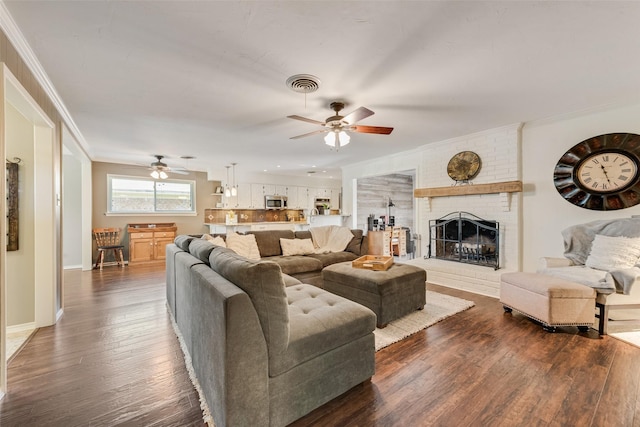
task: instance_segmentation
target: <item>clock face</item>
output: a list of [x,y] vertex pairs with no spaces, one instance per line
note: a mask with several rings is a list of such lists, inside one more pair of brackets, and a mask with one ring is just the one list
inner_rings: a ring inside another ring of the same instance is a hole
[[576,176],[579,184],[586,190],[598,193],[610,193],[619,191],[624,189],[633,183],[633,178],[637,175],[638,167],[633,159],[627,155],[616,151],[601,151],[585,158],[578,166]]
[[575,145],[564,154],[557,163],[554,172],[554,185],[561,196],[566,200],[575,205],[586,209],[599,210],[614,210],[626,208],[640,204],[640,135],[628,133],[611,133],[590,138]]

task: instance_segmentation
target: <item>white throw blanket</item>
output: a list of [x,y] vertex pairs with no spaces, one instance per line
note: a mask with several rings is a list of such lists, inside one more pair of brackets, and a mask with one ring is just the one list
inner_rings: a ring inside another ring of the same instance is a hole
[[312,227],[310,230],[315,249],[315,253],[320,253],[339,252],[344,251],[354,236],[349,228],[340,226],[331,225],[331,226]]

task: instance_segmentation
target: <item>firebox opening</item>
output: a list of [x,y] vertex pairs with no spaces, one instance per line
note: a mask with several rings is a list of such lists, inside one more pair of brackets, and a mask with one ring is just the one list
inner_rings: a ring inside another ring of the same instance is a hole
[[429,232],[430,236],[429,251],[429,258],[434,258],[491,267],[497,270],[499,266],[499,223],[495,221],[485,220],[467,212],[453,212],[443,217],[435,220],[430,220]]

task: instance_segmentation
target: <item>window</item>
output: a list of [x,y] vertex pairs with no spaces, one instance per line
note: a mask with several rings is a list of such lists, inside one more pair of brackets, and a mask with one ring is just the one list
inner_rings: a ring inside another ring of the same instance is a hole
[[114,214],[129,214],[178,213],[195,214],[195,181],[183,180],[165,180],[157,181],[150,178],[107,175],[107,181],[108,207],[106,212]]

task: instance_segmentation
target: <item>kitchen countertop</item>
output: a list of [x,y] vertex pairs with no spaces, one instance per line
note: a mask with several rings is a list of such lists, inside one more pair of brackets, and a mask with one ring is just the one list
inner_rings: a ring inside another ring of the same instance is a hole
[[210,222],[206,222],[205,225],[225,226],[229,225],[229,226],[252,225],[261,224],[259,225],[266,224],[284,224],[305,225],[309,223],[305,220],[306,221],[270,221],[248,222],[239,222],[235,224],[227,224],[224,222],[216,223]]

